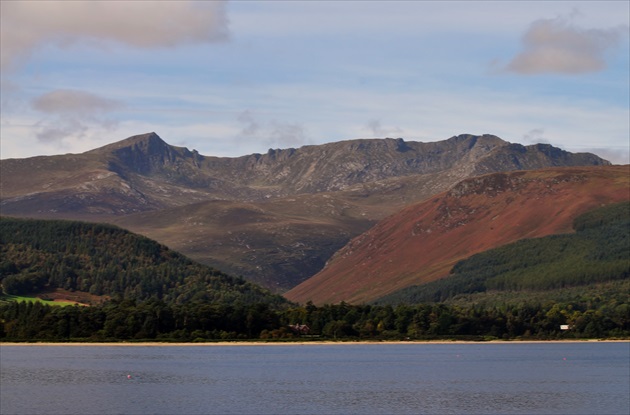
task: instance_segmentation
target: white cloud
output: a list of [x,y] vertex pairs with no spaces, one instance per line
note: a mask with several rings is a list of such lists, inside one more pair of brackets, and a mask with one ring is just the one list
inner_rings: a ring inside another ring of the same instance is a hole
[[272,128],[267,143],[272,146],[277,146],[281,148],[294,147],[299,147],[308,143],[307,135],[305,129],[302,125],[294,123],[282,123],[274,121],[272,124]]
[[40,96],[33,100],[33,108],[42,112],[54,114],[91,114],[114,110],[123,107],[122,103],[115,100],[104,98],[88,92],[76,90],[56,90]]
[[544,128],[535,128],[523,135],[523,142],[526,144],[549,143],[548,139],[544,135]]
[[523,50],[505,67],[509,71],[524,74],[551,73],[557,73],[576,74],[600,71],[606,68],[606,52],[618,44],[623,35],[627,36],[628,26],[623,26],[607,29],[583,29],[572,24],[570,20],[561,17],[554,19],[543,19],[533,22],[523,38]]
[[[89,129],[82,125],[73,124],[73,120],[67,120],[65,124],[52,120],[38,120],[29,115],[13,117],[11,121],[3,120],[2,127],[2,140],[0,140],[0,155],[2,159],[9,158],[24,158],[39,155],[50,155],[64,153],[78,153],[86,151],[117,141],[126,137],[119,135],[119,131],[114,131],[97,124],[89,124]],[[42,132],[46,136],[38,137]],[[37,149],[34,153],[33,149]]]
[[241,131],[236,135],[235,139],[241,144],[247,143],[256,146],[257,143],[262,143],[268,146],[276,148],[299,147],[308,143],[309,141],[305,128],[300,123],[280,122],[276,120],[266,121],[261,121],[259,115],[248,109],[238,114],[237,121],[242,127]]
[[52,43],[63,47],[79,41],[88,41],[99,45],[103,42],[112,41],[139,48],[169,47],[187,43],[199,43],[223,40],[228,36],[228,26],[224,1],[163,1],[155,2],[133,1],[4,1],[0,2],[0,11],[1,65],[3,70],[16,67],[21,61],[29,57],[37,47]]
[[250,110],[246,110],[238,115],[237,120],[239,123],[243,125],[242,131],[240,133],[241,135],[248,136],[253,136],[257,134],[261,128],[260,123],[254,119],[254,114]]
[[46,142],[55,142],[62,143],[65,139],[72,138],[82,138],[88,130],[88,126],[84,123],[76,119],[71,118],[69,119],[62,119],[49,122],[45,121],[41,122],[36,125],[38,129],[36,136],[39,141]]
[[117,122],[107,117],[108,112],[122,108],[123,104],[115,100],[104,98],[88,92],[75,90],[56,90],[37,97],[32,102],[32,108],[49,116],[35,124],[37,139],[43,142],[54,142],[61,143],[71,138],[79,139],[85,136],[87,131],[95,126],[101,129],[110,131],[114,129]]
[[365,129],[370,130],[372,137],[381,138],[389,137],[390,134],[394,134],[398,136],[403,135],[404,131],[398,127],[382,127],[380,120],[376,119],[372,119],[368,121]]
[[34,124],[36,138],[41,142],[52,143],[56,143],[59,148],[65,148],[69,142],[84,139],[87,135],[88,131],[91,133],[99,132],[103,130],[114,132],[118,123],[116,120],[92,118],[88,119],[73,117],[59,117],[57,118],[41,120]]

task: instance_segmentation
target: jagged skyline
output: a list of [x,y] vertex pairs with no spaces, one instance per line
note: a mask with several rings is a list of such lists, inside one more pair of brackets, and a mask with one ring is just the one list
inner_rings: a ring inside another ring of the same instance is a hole
[[548,143],[573,152],[593,152],[615,163],[630,163],[628,22],[630,6],[627,2],[480,2],[363,2],[359,1],[337,2],[94,2],[33,1],[27,2],[2,2],[2,82],[1,159],[85,151],[131,135],[154,131],[171,143],[216,156],[234,156],[266,152],[268,148],[284,148],[358,138],[400,137],[412,141],[438,141],[461,133],[493,134],[519,144]]

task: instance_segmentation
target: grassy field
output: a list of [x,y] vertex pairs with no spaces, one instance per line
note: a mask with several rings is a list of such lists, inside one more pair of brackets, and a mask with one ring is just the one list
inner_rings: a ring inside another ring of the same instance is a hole
[[57,306],[70,306],[76,304],[75,302],[71,301],[60,301],[46,300],[39,298],[35,297],[0,294],[0,302],[17,301],[36,302],[40,302],[48,305]]

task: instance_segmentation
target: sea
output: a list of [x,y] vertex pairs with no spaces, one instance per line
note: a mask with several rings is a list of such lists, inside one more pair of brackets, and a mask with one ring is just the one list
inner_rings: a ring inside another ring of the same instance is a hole
[[358,343],[285,345],[105,346],[0,346],[0,411],[1,415],[22,414],[183,414],[462,414],[630,414],[630,342],[523,343],[519,342],[461,343],[443,344],[403,342],[399,344]]

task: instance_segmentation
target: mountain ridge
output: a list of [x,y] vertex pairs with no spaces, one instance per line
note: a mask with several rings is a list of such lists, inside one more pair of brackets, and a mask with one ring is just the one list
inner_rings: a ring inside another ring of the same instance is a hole
[[[288,290],[318,272],[335,250],[379,221],[412,203],[421,201],[450,188],[463,179],[490,172],[561,165],[607,165],[611,163],[589,153],[574,154],[546,145],[524,146],[507,142],[496,136],[461,134],[442,141],[422,143],[397,139],[359,139],[285,149],[271,149],[265,154],[252,154],[233,158],[201,155],[195,150],[169,145],[154,132],[135,136],[80,154],[0,160],[0,211],[3,215],[52,219],[72,219],[114,223],[154,239],[203,263],[263,284],[276,292]],[[223,209],[239,221],[231,225],[217,221]],[[265,221],[260,221],[260,212],[265,212]]]
[[[54,200],[55,192],[66,199],[68,192],[93,194],[102,188],[121,197],[127,196],[136,202],[135,212],[180,205],[175,198],[165,199],[161,193],[174,192],[186,203],[202,200],[265,200],[271,197],[285,197],[293,194],[326,192],[344,190],[350,186],[398,177],[439,172],[449,170],[456,179],[490,172],[549,167],[560,165],[610,165],[607,161],[589,153],[569,153],[548,145],[525,146],[510,143],[491,135],[476,136],[464,134],[437,142],[406,142],[402,139],[360,139],[281,150],[269,150],[267,154],[254,154],[233,158],[200,155],[197,151],[169,145],[154,132],[135,136],[92,150],[78,154],[0,160],[3,176],[9,178],[2,180],[2,206],[6,213],[12,213],[13,198],[44,196]],[[124,208],[105,211],[89,211],[91,198],[86,196],[67,207],[57,199],[57,208],[49,208],[50,213],[67,212],[109,215],[123,215],[131,212]],[[186,188],[185,192],[177,191],[173,187]],[[18,210],[24,212],[23,204]]]

